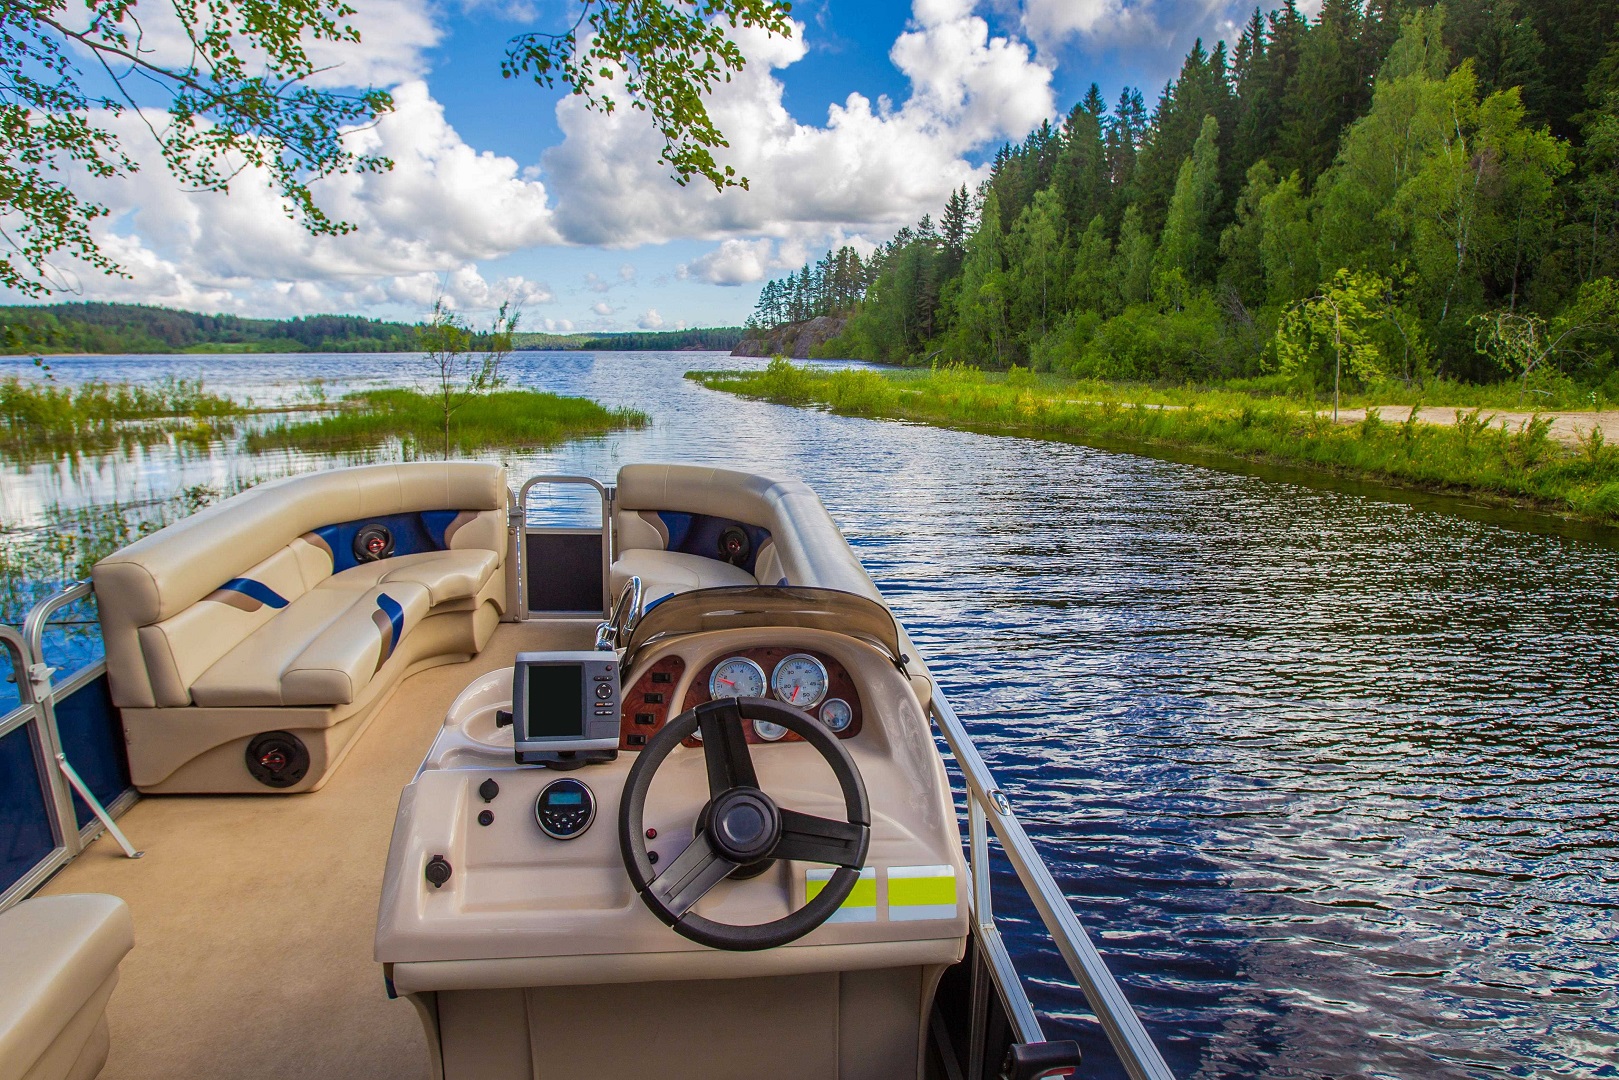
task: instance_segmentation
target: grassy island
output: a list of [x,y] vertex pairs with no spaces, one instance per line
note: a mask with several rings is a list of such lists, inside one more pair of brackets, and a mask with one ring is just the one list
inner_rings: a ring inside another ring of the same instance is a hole
[[1035,375],[1020,369],[998,374],[957,366],[921,371],[817,371],[777,359],[763,372],[692,372],[687,376],[710,388],[792,406],[820,406],[843,415],[907,420],[970,430],[1062,440],[1119,449],[1172,448],[1263,463],[1305,467],[1345,477],[1518,504],[1599,522],[1619,522],[1619,452],[1595,429],[1567,447],[1549,437],[1550,420],[1538,416],[1511,426],[1480,409],[1458,410],[1450,427],[1421,422],[1420,411],[1400,423],[1384,422],[1374,407],[1356,424],[1336,424],[1312,403],[1236,390],[1157,389]]
[[[565,440],[646,426],[646,414],[630,409],[609,409],[587,399],[528,390],[504,390],[470,397],[452,416],[450,432],[453,451],[467,454],[493,448],[529,449],[553,446]],[[343,452],[374,447],[390,437],[401,440],[409,450],[431,456],[440,449],[445,415],[436,395],[411,389],[383,389],[357,392],[343,397],[336,409],[311,420],[288,419],[248,436],[247,449],[251,452],[286,447],[318,452]]]

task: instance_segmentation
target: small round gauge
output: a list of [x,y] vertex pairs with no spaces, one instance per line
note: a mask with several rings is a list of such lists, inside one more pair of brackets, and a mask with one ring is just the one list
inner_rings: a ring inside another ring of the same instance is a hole
[[819,718],[826,727],[834,733],[841,733],[849,728],[853,719],[853,710],[848,702],[840,698],[831,698],[822,705],[819,714]]
[[722,661],[714,668],[709,680],[709,692],[712,699],[765,696],[767,686],[765,674],[759,664],[745,657],[736,656]]
[[759,738],[768,742],[773,742],[781,739],[789,732],[785,726],[768,721],[756,719],[753,722],[754,729]]
[[777,664],[772,675],[771,690],[777,698],[805,710],[813,709],[826,695],[829,683],[829,677],[825,666],[813,656],[801,653],[787,656]]

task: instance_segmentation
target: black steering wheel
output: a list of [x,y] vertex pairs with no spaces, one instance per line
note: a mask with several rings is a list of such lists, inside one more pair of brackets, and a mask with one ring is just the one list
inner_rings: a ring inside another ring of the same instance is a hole
[[[846,900],[858,880],[870,843],[870,812],[866,790],[855,763],[840,741],[810,715],[791,705],[764,698],[726,698],[704,703],[677,716],[650,739],[628,774],[620,805],[619,837],[625,868],[639,895],[656,916],[682,936],[709,947],[733,951],[754,951],[788,944],[820,926]],[[773,722],[801,736],[832,768],[844,797],[847,821],[827,819],[780,807],[759,787],[742,725],[743,719]],[[648,854],[643,824],[645,802],[656,771],[676,746],[701,730],[710,794],[693,841],[658,874]],[[694,905],[721,881],[739,871],[758,872],[774,858],[823,863],[838,867],[825,887],[804,906],[779,919],[753,926],[718,922],[694,914]]]

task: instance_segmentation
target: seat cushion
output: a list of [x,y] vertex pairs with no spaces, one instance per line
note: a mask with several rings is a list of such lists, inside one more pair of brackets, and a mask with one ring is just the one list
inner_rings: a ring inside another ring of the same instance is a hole
[[199,677],[191,686],[192,698],[198,706],[254,707],[284,705],[333,705],[353,702],[408,631],[425,615],[430,605],[427,588],[411,581],[357,590],[319,586],[290,604],[267,624],[251,634]]
[[86,1031],[75,1031],[72,1021],[89,1005],[100,1009],[121,960],[133,946],[133,929],[127,906],[119,898],[95,893],[34,898],[0,915],[0,1078],[28,1077],[37,1064],[63,1063],[68,1067],[80,1057],[82,1047],[56,1045],[64,1039],[84,1044],[100,1026],[91,1023]]
[[499,567],[500,559],[496,552],[479,548],[428,552],[399,556],[359,565],[326,579],[319,587],[333,590],[364,591],[386,583],[410,582],[427,588],[433,608],[451,601],[469,599],[477,595]]
[[714,587],[755,585],[759,582],[748,572],[725,562],[685,553],[646,549],[629,549],[621,552],[619,559],[612,564],[612,586],[615,596],[632,575],[642,579],[644,603],[650,603],[674,593]]

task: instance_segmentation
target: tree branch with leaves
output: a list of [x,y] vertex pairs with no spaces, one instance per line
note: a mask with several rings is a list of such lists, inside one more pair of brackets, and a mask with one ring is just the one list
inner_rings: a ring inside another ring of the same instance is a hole
[[452,421],[455,413],[476,397],[495,391],[506,383],[500,368],[512,352],[514,336],[520,323],[520,308],[511,300],[500,305],[487,332],[478,333],[441,295],[436,299],[428,322],[417,330],[423,353],[423,363],[431,383],[431,393],[442,409],[443,429],[443,456],[448,461],[452,446]]

